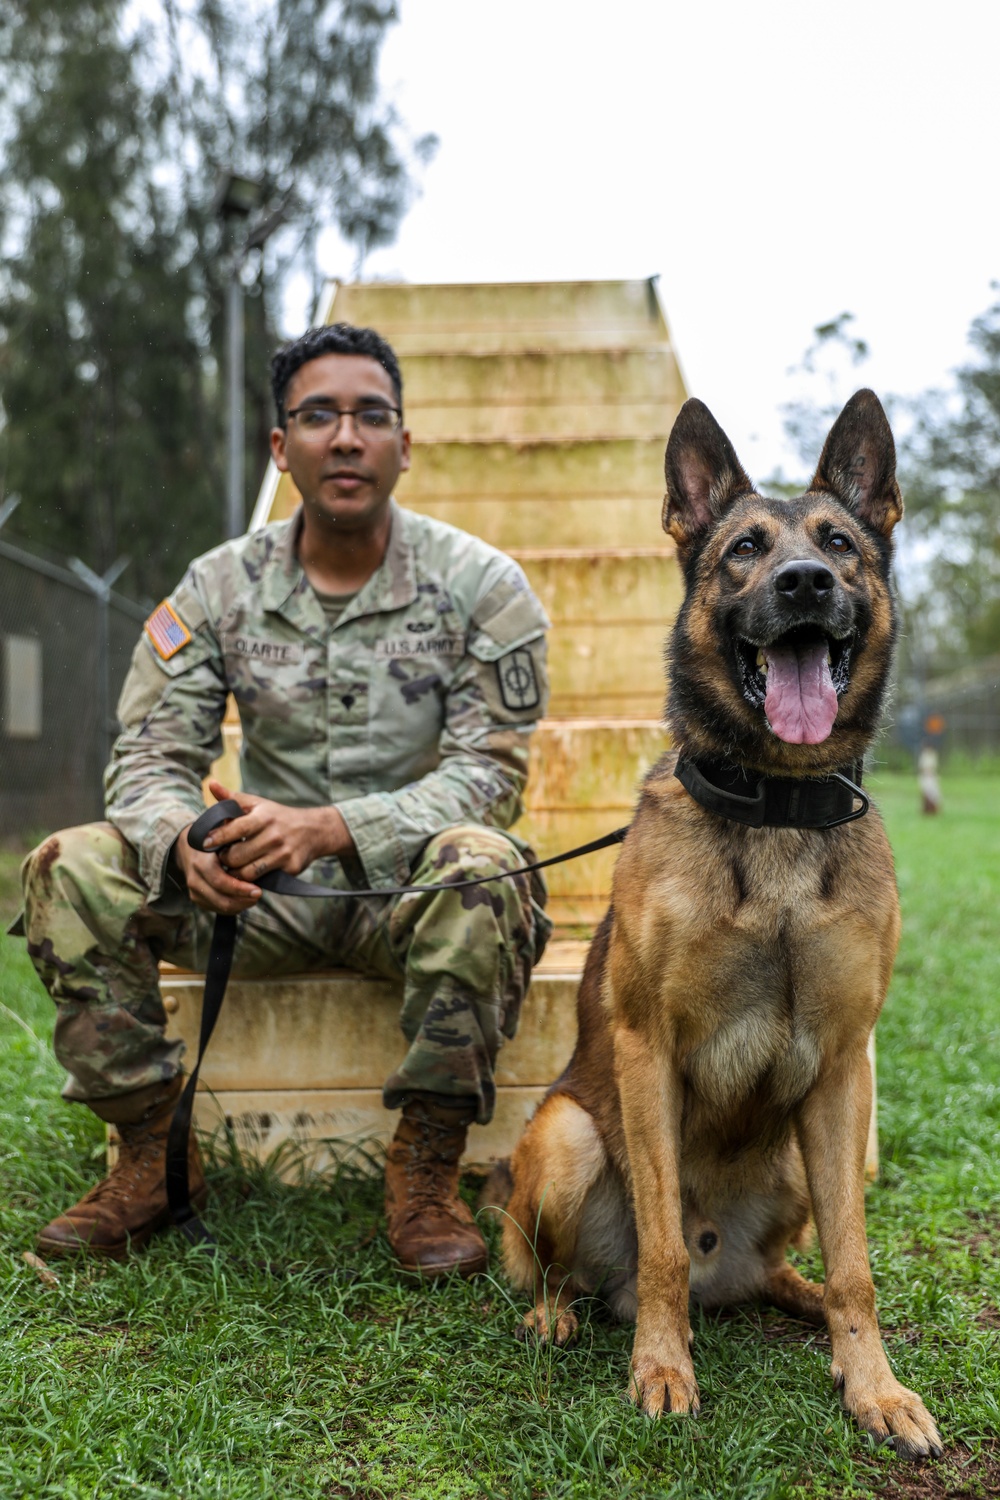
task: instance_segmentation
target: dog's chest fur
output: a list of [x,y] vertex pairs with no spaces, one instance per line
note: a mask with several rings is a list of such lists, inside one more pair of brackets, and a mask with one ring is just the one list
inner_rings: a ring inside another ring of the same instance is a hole
[[821,841],[828,836],[761,828],[742,838],[725,838],[725,853],[704,861],[701,875],[683,914],[674,906],[670,946],[683,951],[684,997],[677,993],[678,970],[674,968],[669,982],[683,1074],[698,1101],[716,1116],[763,1109],[782,1114],[792,1109],[812,1087],[820,1067],[831,970],[844,938],[843,925],[849,925],[856,940],[856,922],[833,891],[823,889],[830,879]]

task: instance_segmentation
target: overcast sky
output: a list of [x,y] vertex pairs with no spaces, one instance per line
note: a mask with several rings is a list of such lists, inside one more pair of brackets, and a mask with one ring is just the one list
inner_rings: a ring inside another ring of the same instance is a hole
[[[502,0],[401,0],[401,23],[390,34],[383,56],[383,84],[414,134],[435,131],[442,142],[396,244],[369,257],[365,274],[420,282],[642,277],[656,273],[691,391],[708,401],[755,477],[771,472],[784,453],[778,406],[796,392],[787,370],[800,359],[815,325],[849,309],[874,353],[858,382],[905,394],[942,382],[966,354],[967,325],[991,300],[990,281],[1000,275],[997,66],[1000,55],[1000,5],[953,0],[946,5],[897,0],[718,0]],[[331,234],[322,247],[326,271],[348,277],[352,253]]]

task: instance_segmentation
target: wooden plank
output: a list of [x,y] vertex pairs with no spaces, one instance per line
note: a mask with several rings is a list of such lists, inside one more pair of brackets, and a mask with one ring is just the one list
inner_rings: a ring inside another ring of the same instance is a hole
[[592,934],[608,909],[609,899],[607,893],[596,896],[564,895],[558,892],[550,894],[547,912],[560,936]]
[[669,747],[669,738],[658,718],[586,719],[575,721],[543,719],[532,738],[526,804],[533,813],[595,809],[629,810],[634,804],[637,787],[648,771]]
[[670,337],[650,282],[646,280],[619,281],[443,284],[363,283],[337,285],[324,321],[344,321],[375,326],[390,340],[398,354],[441,352],[496,352],[534,348],[579,347],[617,348],[666,341]]
[[[213,1091],[239,1089],[378,1088],[407,1051],[398,1021],[402,998],[401,986],[388,981],[367,978],[347,969],[297,977],[232,981],[201,1073],[206,1087]],[[496,1067],[497,1083],[509,1087],[547,1086],[561,1071],[572,1052],[578,970],[536,972],[524,1005],[518,1037],[501,1048]],[[161,982],[170,1036],[187,1040],[189,1058],[196,1053],[202,994],[202,976],[166,973]]]
[[623,690],[605,690],[598,694],[586,692],[554,692],[550,698],[549,710],[569,721],[589,718],[596,710],[605,713],[609,718],[638,716],[651,717],[663,711],[665,695],[665,687],[657,691],[648,686],[645,691],[637,686]]
[[626,401],[614,406],[583,402],[494,404],[482,406],[456,403],[419,409],[408,406],[406,420],[416,442],[524,441],[560,443],[584,438],[655,440],[662,446],[664,432],[668,430],[677,408],[673,403],[660,400],[649,402]]
[[[526,407],[600,409],[603,419],[617,408],[656,406],[661,423],[664,406],[675,408],[685,399],[674,350],[665,342],[651,347],[579,350],[537,348],[515,353],[463,354],[410,354],[401,360],[408,425],[416,431],[425,433],[427,416],[451,410],[475,412],[504,409],[515,413]],[[596,429],[583,425],[573,434],[579,436]],[[464,435],[477,435],[472,427]]]
[[[530,745],[529,778],[525,798],[528,811],[543,812],[601,810],[629,810],[634,804],[636,792],[643,777],[669,748],[670,740],[660,720],[653,718],[595,719],[589,717],[575,720],[551,719],[541,720]],[[213,770],[225,768],[230,779],[226,784],[237,790],[240,786],[238,760],[242,732],[232,701],[223,730],[226,747],[225,758],[215,763]]]
[[[637,622],[655,624],[662,638],[673,620],[683,596],[683,582],[673,545],[663,536],[664,546],[644,549],[593,550],[524,548],[511,550],[553,622],[558,628],[603,627],[619,623],[630,626]],[[654,652],[650,666],[662,683],[663,669],[660,652]]]
[[[630,821],[631,806],[624,808],[584,808],[533,812],[525,815],[516,826],[516,832],[528,842],[541,859],[595,840]],[[544,872],[551,902],[585,899],[596,900],[602,915],[609,902],[613,872],[621,847],[615,846],[554,867]]]
[[597,621],[555,625],[548,635],[548,666],[551,694],[547,713],[554,718],[562,716],[609,717],[639,714],[652,716],[661,711],[666,691],[662,662],[667,623],[637,619],[630,621]]
[[[669,423],[665,418],[663,434],[645,439],[580,438],[557,442],[534,440],[506,443],[501,441],[427,442],[415,439],[412,469],[402,476],[396,490],[401,503],[421,508],[421,501],[437,501],[447,497],[480,495],[549,497],[616,496],[647,497],[661,538],[660,515],[662,509],[664,452]],[[547,534],[544,516],[540,516],[538,540],[531,545],[595,545],[604,541],[599,527],[581,542]]]

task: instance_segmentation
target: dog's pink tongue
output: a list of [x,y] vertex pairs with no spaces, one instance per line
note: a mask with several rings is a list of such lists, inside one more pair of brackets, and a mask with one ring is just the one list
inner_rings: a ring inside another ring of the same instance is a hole
[[772,646],[763,649],[768,668],[765,707],[766,716],[772,730],[783,741],[793,744],[819,744],[829,736],[838,710],[838,700],[831,678],[825,641],[798,648],[791,646]]

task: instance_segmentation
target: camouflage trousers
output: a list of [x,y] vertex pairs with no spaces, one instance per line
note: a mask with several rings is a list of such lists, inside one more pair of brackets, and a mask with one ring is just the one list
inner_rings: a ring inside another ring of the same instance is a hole
[[[543,951],[551,926],[542,908],[546,889],[536,874],[472,888],[381,898],[295,898],[264,892],[258,905],[241,915],[232,973],[241,978],[273,977],[339,966],[403,982],[401,1025],[408,1050],[383,1087],[386,1107],[397,1108],[414,1089],[475,1101],[478,1122],[489,1122],[495,1102],[493,1066],[503,1040],[514,1036],[532,967]],[[118,1096],[170,1078],[181,1070],[184,1042],[167,1039],[157,972],[160,958],[197,971],[205,965],[214,918],[194,906],[177,885],[152,904],[138,874],[137,854],[111,824],[99,823],[65,830],[50,837],[24,861],[25,932],[35,969],[57,1005],[54,1051],[69,1077],[63,1096],[84,1102]],[[429,840],[411,875],[413,884],[438,884],[515,868],[526,860],[522,847],[497,830],[469,825],[447,830]],[[318,861],[309,874],[321,884],[345,884],[337,861]]]

